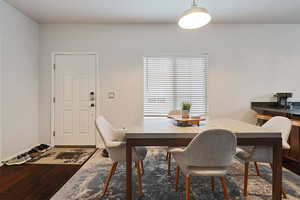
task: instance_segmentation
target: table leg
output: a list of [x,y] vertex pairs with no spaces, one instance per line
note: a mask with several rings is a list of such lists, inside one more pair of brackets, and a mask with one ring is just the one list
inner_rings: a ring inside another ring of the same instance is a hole
[[127,179],[126,184],[127,189],[126,192],[126,199],[128,200],[132,200],[132,146],[127,141],[126,146],[126,181]]
[[277,143],[273,145],[273,171],[272,184],[273,182],[272,189],[272,199],[275,200],[281,200],[282,198],[282,143],[281,138]]

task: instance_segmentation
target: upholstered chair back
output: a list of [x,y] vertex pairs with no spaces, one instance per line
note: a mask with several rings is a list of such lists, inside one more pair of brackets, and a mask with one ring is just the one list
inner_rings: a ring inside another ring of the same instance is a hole
[[101,138],[106,148],[107,148],[107,144],[112,141],[113,141],[113,128],[111,124],[102,116],[98,116],[96,120],[96,127]]
[[[102,116],[98,116],[96,120],[96,126],[99,134],[104,143],[105,147],[109,154],[109,157],[115,162],[125,162],[126,160],[126,142],[124,139],[126,135],[126,129],[114,129],[112,125]],[[132,160],[135,161],[139,161],[144,159],[147,153],[147,149],[143,147],[135,147],[137,148],[132,148]]]
[[287,142],[288,141],[291,130],[292,124],[291,120],[285,117],[279,116],[277,116],[272,118],[268,121],[261,127],[263,127],[270,130],[279,132],[282,134],[282,138],[283,148],[285,149],[289,149],[289,146]]
[[198,134],[185,149],[186,154],[184,154],[188,156],[186,165],[190,166],[205,167],[210,167],[214,168],[219,167],[223,167],[225,168],[231,166],[233,162],[233,156],[235,155],[237,142],[235,134],[227,130],[219,129],[213,130],[208,130]]

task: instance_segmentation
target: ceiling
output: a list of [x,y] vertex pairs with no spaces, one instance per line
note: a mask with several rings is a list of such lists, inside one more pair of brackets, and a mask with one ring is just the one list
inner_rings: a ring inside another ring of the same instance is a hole
[[[34,20],[39,23],[176,23],[178,17],[183,11],[191,6],[192,0],[4,0]],[[213,23],[236,23],[259,24],[287,24],[300,23],[300,0],[200,0],[201,5],[207,8],[211,14],[213,19]]]

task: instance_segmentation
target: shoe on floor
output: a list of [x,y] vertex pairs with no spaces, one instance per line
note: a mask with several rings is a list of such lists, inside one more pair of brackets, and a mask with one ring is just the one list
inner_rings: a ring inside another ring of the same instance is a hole
[[28,152],[28,153],[32,159],[34,159],[40,156],[41,155],[41,151],[40,153],[37,149],[34,148],[29,151]]
[[51,147],[49,145],[45,144],[42,144],[36,147],[36,148],[39,150],[37,151],[44,152],[48,151]]
[[30,160],[31,160],[31,156],[30,158],[29,154],[25,153],[23,154],[22,154],[12,159],[5,162],[4,163],[4,164],[9,166],[12,165],[20,165],[25,163]]

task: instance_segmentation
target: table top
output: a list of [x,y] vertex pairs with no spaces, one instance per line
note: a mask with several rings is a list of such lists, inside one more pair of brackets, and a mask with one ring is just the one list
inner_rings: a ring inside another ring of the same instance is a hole
[[129,127],[126,135],[126,139],[134,139],[143,138],[147,139],[154,138],[194,138],[197,134],[206,130],[217,129],[224,129],[229,130],[236,134],[237,138],[280,138],[282,133],[272,131],[267,129],[244,122],[230,119],[225,119],[207,120],[199,125],[201,126],[184,127],[180,127],[175,124],[172,119],[161,117],[146,117],[137,124],[131,127]]

